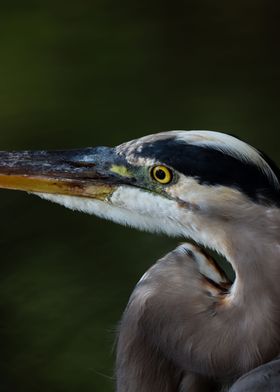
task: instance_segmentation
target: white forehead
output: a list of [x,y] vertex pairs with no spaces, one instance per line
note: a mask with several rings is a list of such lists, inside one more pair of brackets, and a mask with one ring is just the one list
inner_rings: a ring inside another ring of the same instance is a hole
[[184,141],[188,144],[195,145],[203,147],[210,147],[216,150],[227,153],[227,154],[244,161],[250,161],[260,166],[264,164],[267,166],[267,164],[256,149],[248,144],[230,135],[224,133],[212,131],[204,131],[171,131],[172,134],[176,135],[176,139]]
[[279,182],[275,174],[263,157],[260,154],[257,149],[231,135],[224,133],[214,131],[200,130],[192,130],[190,131],[178,130],[163,132],[151,135],[145,136],[141,138],[124,144],[118,147],[120,153],[124,152],[129,155],[136,151],[141,153],[142,146],[147,143],[152,143],[161,140],[167,139],[171,137],[175,138],[175,140],[182,141],[189,145],[193,145],[208,148],[215,149],[242,161],[255,164],[278,188],[279,186]]

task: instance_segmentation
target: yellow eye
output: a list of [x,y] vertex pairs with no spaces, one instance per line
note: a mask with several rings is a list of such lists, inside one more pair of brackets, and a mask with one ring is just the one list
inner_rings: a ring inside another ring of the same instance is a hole
[[168,168],[164,166],[160,165],[156,166],[151,169],[151,174],[153,179],[162,184],[167,184],[171,182],[173,177],[172,171]]

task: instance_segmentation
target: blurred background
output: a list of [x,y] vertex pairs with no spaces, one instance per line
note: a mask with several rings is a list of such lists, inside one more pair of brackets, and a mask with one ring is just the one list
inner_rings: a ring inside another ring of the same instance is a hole
[[[114,145],[146,134],[169,129],[207,129],[228,131],[263,150],[280,163],[279,114],[280,67],[279,46],[279,3],[268,0],[253,0],[228,2],[203,0],[139,2],[106,0],[54,1],[8,0],[0,4],[0,150],[23,149],[70,148],[99,145]],[[148,267],[158,258],[176,245],[177,241],[143,233],[71,211],[23,193],[0,191],[1,226],[0,293],[0,392],[61,392],[88,391],[109,392],[114,390],[114,344],[117,325],[134,285]]]

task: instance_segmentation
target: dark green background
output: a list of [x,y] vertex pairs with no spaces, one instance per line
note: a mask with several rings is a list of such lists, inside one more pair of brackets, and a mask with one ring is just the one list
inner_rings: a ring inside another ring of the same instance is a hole
[[[153,132],[172,129],[212,129],[229,131],[266,151],[277,161],[279,156],[279,94],[280,86],[279,33],[279,7],[276,1],[263,0],[207,1],[164,1],[152,2],[144,0],[138,2],[106,0],[84,1],[10,1],[0,3],[0,149],[67,148],[97,145],[112,145]],[[62,208],[24,193],[0,191],[1,217],[0,332],[0,392],[112,391],[115,329],[133,286],[148,267],[160,256],[176,245],[176,241],[128,229]]]

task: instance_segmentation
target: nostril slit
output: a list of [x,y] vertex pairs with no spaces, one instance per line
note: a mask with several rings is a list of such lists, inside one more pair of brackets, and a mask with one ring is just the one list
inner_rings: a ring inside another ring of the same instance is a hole
[[82,167],[85,168],[92,168],[96,166],[96,164],[91,162],[75,161],[64,161],[62,162],[70,165],[70,166],[78,168]]

